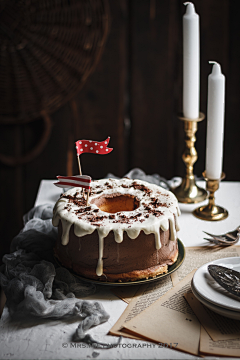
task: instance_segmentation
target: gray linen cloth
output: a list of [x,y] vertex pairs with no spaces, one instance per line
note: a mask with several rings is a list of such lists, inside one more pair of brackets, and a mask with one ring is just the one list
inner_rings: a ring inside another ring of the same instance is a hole
[[[158,174],[147,175],[144,171],[138,168],[135,168],[131,170],[123,177],[127,177],[131,179],[137,179],[149,182],[160,186],[168,190],[177,186],[180,185],[182,179],[179,177],[175,177],[170,180],[167,180],[163,177],[162,177]],[[114,175],[115,174],[111,173],[107,174],[106,178],[119,178]]]
[[57,229],[52,226],[52,215],[53,209],[52,205],[46,204],[34,208],[24,216],[24,227],[20,233],[13,239],[11,246],[11,253],[3,256],[3,264],[0,269],[0,283],[5,293],[7,299],[6,304],[8,308],[10,316],[14,318],[22,318],[32,316],[42,318],[59,319],[67,317],[73,317],[80,322],[72,339],[73,341],[86,342],[95,347],[104,348],[110,348],[115,344],[106,344],[95,341],[92,337],[85,332],[91,328],[109,320],[109,316],[103,307],[101,303],[81,300],[75,297],[83,298],[94,293],[96,289],[95,285],[77,279],[66,269],[57,265],[53,256],[53,247],[56,240],[57,233]]
[[[115,344],[106,344],[95,341],[86,333],[91,327],[96,326],[108,320],[109,316],[103,307],[99,302],[84,301],[79,299],[94,293],[97,288],[92,284],[87,282],[81,281],[73,276],[68,270],[58,265],[55,260],[53,254],[53,249],[57,235],[57,229],[52,226],[52,217],[53,209],[52,205],[46,204],[31,209],[24,217],[24,226],[20,233],[14,238],[11,244],[11,253],[3,256],[3,264],[0,268],[0,283],[5,293],[7,300],[6,304],[12,317],[27,317],[32,316],[42,318],[51,318],[60,319],[66,317],[76,317],[80,323],[73,337],[73,341],[80,341],[89,343],[96,347],[107,348],[117,345]],[[145,174],[141,169],[132,169],[126,176],[130,178],[139,179],[153,183],[169,189],[169,183],[163,178],[156,174],[151,176]],[[108,173],[108,177],[116,177],[113,175]]]

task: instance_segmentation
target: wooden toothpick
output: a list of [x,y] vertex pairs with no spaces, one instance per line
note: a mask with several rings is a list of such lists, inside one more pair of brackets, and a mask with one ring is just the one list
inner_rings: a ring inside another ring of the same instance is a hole
[[[82,175],[81,165],[80,160],[80,155],[77,155],[78,163],[79,170],[79,174]],[[85,199],[83,187],[81,192],[82,192],[83,199],[84,197]]]
[[79,170],[79,174],[82,175],[81,165],[80,160],[80,155],[77,155],[78,161]]

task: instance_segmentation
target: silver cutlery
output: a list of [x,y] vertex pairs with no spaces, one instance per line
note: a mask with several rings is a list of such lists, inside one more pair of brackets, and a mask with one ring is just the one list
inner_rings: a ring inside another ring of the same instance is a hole
[[228,232],[224,234],[216,235],[203,231],[203,232],[211,237],[212,238],[204,238],[204,239],[213,243],[217,245],[228,246],[237,243],[240,238],[240,226],[235,229],[235,230]]
[[221,266],[215,265],[209,265],[208,268],[209,273],[217,283],[230,293],[235,295],[239,297],[240,299],[240,272],[236,271],[232,269]]

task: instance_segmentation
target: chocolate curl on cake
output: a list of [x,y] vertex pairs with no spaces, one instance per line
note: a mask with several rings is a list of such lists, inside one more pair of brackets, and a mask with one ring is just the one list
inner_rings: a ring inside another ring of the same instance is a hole
[[53,184],[57,186],[63,188],[80,187],[86,191],[87,191],[87,200],[86,198],[87,205],[88,207],[89,195],[89,194],[91,186],[91,177],[86,175],[77,175],[75,176],[57,176],[58,182],[57,182]]

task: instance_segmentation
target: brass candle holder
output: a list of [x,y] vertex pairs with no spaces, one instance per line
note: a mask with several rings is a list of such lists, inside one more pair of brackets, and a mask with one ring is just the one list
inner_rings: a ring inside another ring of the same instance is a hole
[[179,202],[188,204],[201,202],[205,200],[208,195],[206,190],[197,186],[195,182],[195,178],[193,172],[193,166],[196,161],[198,157],[197,152],[194,146],[196,139],[195,134],[197,130],[198,126],[198,122],[202,121],[205,117],[204,113],[200,113],[198,119],[192,120],[179,115],[179,119],[184,122],[184,126],[186,147],[184,152],[182,158],[186,166],[186,175],[183,179],[181,184],[177,188],[171,189],[177,198]]
[[212,221],[217,221],[222,220],[228,217],[228,211],[222,207],[219,206],[215,204],[215,193],[219,188],[220,181],[225,178],[225,174],[223,173],[222,172],[221,179],[210,179],[206,177],[206,171],[204,171],[203,175],[207,183],[206,187],[209,192],[209,201],[208,205],[199,207],[193,211],[193,214],[197,217],[203,220]]

